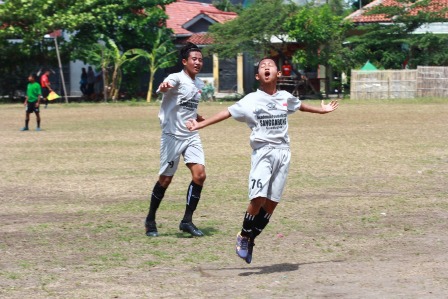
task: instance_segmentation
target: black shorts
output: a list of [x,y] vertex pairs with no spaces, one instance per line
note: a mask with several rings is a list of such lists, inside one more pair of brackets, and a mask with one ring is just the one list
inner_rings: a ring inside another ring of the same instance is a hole
[[50,92],[50,91],[47,87],[43,87],[42,90],[42,94],[43,98],[47,99]]
[[37,102],[28,102],[27,104],[26,111],[27,113],[31,113],[36,112],[34,113],[39,113],[39,108],[40,107],[36,106]]

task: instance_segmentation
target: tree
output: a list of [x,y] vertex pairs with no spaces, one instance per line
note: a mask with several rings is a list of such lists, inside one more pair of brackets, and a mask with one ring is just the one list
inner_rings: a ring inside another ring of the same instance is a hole
[[[208,52],[216,52],[222,57],[235,57],[236,53],[245,52],[257,56],[262,56],[273,50],[279,52],[283,48],[287,41],[287,31],[284,26],[286,19],[297,11],[297,6],[293,4],[285,4],[283,0],[257,0],[251,5],[242,11],[240,15],[236,18],[223,24],[216,23],[209,27],[209,33],[215,43],[208,48]],[[282,42],[279,44],[274,44],[270,41],[272,37],[276,37]]]
[[448,66],[448,54],[446,50],[448,46],[448,35],[442,34],[444,35],[429,33],[418,35],[413,35],[411,39],[407,41],[409,46],[406,48],[410,49],[407,51],[408,55],[406,61],[411,68],[415,68],[419,65],[432,66]]
[[122,53],[118,48],[115,42],[111,39],[106,37],[104,41],[94,44],[86,50],[86,54],[90,61],[94,62],[96,65],[100,65],[102,71],[104,83],[104,100],[108,101],[109,94],[114,102],[118,100],[122,76],[122,70],[121,68],[125,63],[130,62],[138,58],[134,54],[132,49]]
[[129,54],[135,54],[135,57],[142,57],[148,60],[148,63],[150,76],[147,95],[147,102],[150,102],[152,97],[154,76],[158,69],[162,68],[166,68],[175,65],[177,57],[176,56],[177,51],[168,51],[169,47],[168,46],[169,40],[163,40],[163,31],[159,30],[156,40],[154,40],[152,51],[149,52],[145,50],[141,49],[133,49],[129,50]]
[[[30,5],[34,7],[34,3],[30,2],[15,0],[9,0],[0,5],[0,73],[7,75],[0,79],[0,91],[1,95],[9,95],[12,99],[16,91],[26,89],[26,78],[31,73],[37,73],[39,68],[53,65],[57,65],[56,54],[54,50],[54,42],[51,40],[44,39],[44,35],[48,32],[42,24],[40,24],[42,17],[40,13],[37,13],[38,9],[30,9]],[[39,23],[39,25],[34,26],[35,23]]]
[[222,11],[229,12],[234,12],[238,13],[241,12],[242,8],[242,4],[233,4],[231,0],[215,0],[211,2],[215,7]]
[[362,28],[364,34],[357,36],[353,36],[348,39],[353,58],[358,63],[353,67],[360,67],[368,60],[376,66],[376,67],[388,69],[401,69],[403,63],[406,59],[407,55],[407,51],[402,47],[408,38],[408,34],[404,27],[394,24],[387,26],[380,24],[372,24]]
[[[166,5],[176,0],[112,0],[91,0],[92,5],[87,5],[81,1],[76,1],[70,11],[71,18],[67,18],[66,24],[70,24],[70,29],[73,35],[71,39],[71,46],[76,49],[80,49],[85,45],[94,43],[102,36],[106,36],[114,40],[118,48],[123,52],[133,48],[151,49],[159,30],[163,30],[166,36],[171,36],[171,30],[164,26],[167,17],[163,9]],[[80,22],[79,19],[84,20]]]
[[[300,43],[303,47],[297,50],[293,56],[293,61],[305,68],[315,68],[319,65],[325,66],[327,78],[332,78],[332,72],[335,71],[341,72],[346,70],[347,66],[347,50],[343,48],[343,42],[347,31],[351,24],[343,21],[343,17],[335,14],[327,3],[326,4],[321,6],[307,5],[301,8],[298,13],[293,16],[286,21],[286,26],[290,38]],[[327,84],[326,91],[328,93],[329,86]]]
[[23,40],[24,45],[29,46],[42,39],[45,34],[61,29],[71,34],[71,43],[79,47],[94,43],[102,36],[107,36],[116,41],[120,48],[130,48],[136,45],[151,45],[151,41],[146,38],[155,36],[158,27],[162,27],[167,17],[162,8],[175,0],[92,0],[86,1],[64,0],[36,0],[32,1],[14,0],[7,0],[0,8],[0,17],[2,28],[0,32],[0,37],[19,38]]
[[400,69],[406,66],[414,69],[417,65],[444,65],[448,64],[448,54],[445,49],[448,45],[448,36],[444,34],[435,34],[428,32],[421,34],[414,34],[415,30],[427,24],[446,21],[446,15],[447,9],[434,9],[432,1],[419,1],[401,0],[394,6],[386,6],[380,5],[364,13],[368,15],[382,14],[391,20],[389,23],[377,23],[368,25],[358,26],[357,30],[361,31],[361,35],[356,35],[349,38],[350,45],[353,57],[358,62],[358,66],[369,60],[377,66],[382,68],[391,69]]
[[[7,0],[0,7],[0,43],[9,39],[20,39],[23,43],[16,45],[16,50],[28,56],[39,57],[39,64],[45,64],[54,63],[51,44],[44,39],[44,35],[56,30],[61,29],[70,34],[70,40],[63,39],[59,40],[62,57],[69,54],[71,60],[80,59],[86,62],[91,63],[83,49],[97,43],[101,36],[106,36],[114,41],[118,49],[123,53],[132,48],[150,49],[159,29],[163,29],[166,36],[170,35],[171,31],[164,26],[167,17],[164,11],[164,6],[175,0],[92,0],[86,1],[64,0],[36,0],[32,1],[14,0]],[[19,58],[11,64],[21,65],[21,59]]]

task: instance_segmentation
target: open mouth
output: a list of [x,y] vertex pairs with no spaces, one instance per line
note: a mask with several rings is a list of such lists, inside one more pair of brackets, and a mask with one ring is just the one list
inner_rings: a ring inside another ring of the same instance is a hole
[[268,70],[266,70],[265,73],[264,72],[266,78],[269,78],[270,74],[270,71]]

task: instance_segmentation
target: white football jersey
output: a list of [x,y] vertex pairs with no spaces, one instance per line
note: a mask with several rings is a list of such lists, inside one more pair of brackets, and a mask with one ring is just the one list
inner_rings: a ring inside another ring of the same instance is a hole
[[289,148],[289,144],[290,140],[288,134],[288,115],[295,112],[300,108],[301,102],[298,98],[286,91],[282,90],[270,95],[258,89],[258,90],[247,95],[228,109],[233,118],[239,121],[246,123],[252,131],[250,138],[250,144],[253,149],[258,149],[264,146],[270,146],[278,148]]
[[173,87],[166,91],[163,95],[161,107],[158,115],[163,133],[169,134],[181,139],[189,138],[199,133],[196,131],[190,132],[186,126],[186,121],[190,119],[196,119],[198,105],[201,98],[201,92],[204,85],[203,81],[197,77],[194,80],[183,71],[171,74],[163,82],[169,82]]

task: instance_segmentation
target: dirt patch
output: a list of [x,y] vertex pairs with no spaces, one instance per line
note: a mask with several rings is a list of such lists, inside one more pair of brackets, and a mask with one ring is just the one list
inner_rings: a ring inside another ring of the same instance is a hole
[[[445,298],[448,291],[448,188],[445,182],[448,175],[448,145],[446,141],[448,104],[430,100],[421,103],[403,102],[345,102],[336,113],[324,117],[300,113],[290,118],[293,157],[287,189],[267,228],[257,240],[252,264],[248,265],[234,254],[235,236],[240,227],[247,202],[246,181],[250,165],[249,130],[232,119],[201,131],[207,160],[207,180],[194,221],[207,235],[203,238],[190,238],[177,229],[183,214],[185,195],[190,177],[187,169],[181,166],[160,207],[157,220],[160,238],[147,238],[143,232],[143,221],[148,208],[150,192],[157,176],[160,129],[157,118],[158,105],[51,105],[43,114],[43,132],[18,132],[24,116],[20,105],[4,105],[0,111],[2,154],[0,168],[0,297],[5,298],[363,298]],[[209,116],[225,107],[218,103],[203,103],[201,113]]]

